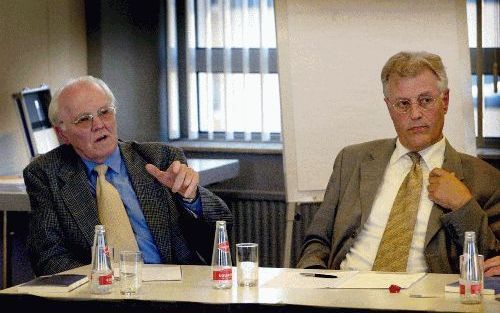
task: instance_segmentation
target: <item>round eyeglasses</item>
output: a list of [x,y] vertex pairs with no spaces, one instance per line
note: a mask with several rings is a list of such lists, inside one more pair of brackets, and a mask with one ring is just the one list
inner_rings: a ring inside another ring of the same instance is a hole
[[116,107],[113,105],[107,105],[99,108],[95,115],[90,113],[82,113],[73,121],[71,123],[81,128],[91,128],[94,119],[97,115],[103,122],[108,122],[112,120],[116,112]]
[[[418,108],[424,111],[428,110],[433,108],[436,102],[441,99],[442,93],[435,97],[428,95],[422,95],[417,98],[415,102],[418,106]],[[409,113],[413,103],[413,99],[409,98],[400,98],[393,101],[388,100],[392,106],[398,113],[405,114]]]

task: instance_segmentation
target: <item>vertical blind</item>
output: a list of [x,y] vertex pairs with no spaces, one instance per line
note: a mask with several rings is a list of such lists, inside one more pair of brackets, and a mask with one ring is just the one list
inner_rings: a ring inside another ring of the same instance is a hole
[[[271,134],[277,134],[278,138],[281,131],[278,79],[276,64],[276,45],[273,0],[185,0],[182,15],[177,0],[167,0],[167,20],[168,71],[167,76],[169,139],[177,139],[181,138],[196,139],[253,140],[257,138],[265,142],[272,139]],[[178,75],[178,65],[180,57],[185,57],[185,75]],[[184,23],[185,27],[184,40],[179,40],[178,23]],[[182,135],[183,123],[186,123],[187,134]],[[179,84],[179,77],[185,77],[185,84]],[[185,107],[185,115],[178,113]],[[177,96],[184,91],[186,97]],[[184,98],[186,103],[180,103]],[[185,90],[179,86],[185,86]]]
[[472,92],[474,103],[474,114],[476,129],[477,143],[479,147],[487,146],[484,139],[491,138],[500,138],[500,95],[498,91],[498,72],[500,52],[500,0],[467,0],[467,12],[469,44],[473,60],[472,65]]

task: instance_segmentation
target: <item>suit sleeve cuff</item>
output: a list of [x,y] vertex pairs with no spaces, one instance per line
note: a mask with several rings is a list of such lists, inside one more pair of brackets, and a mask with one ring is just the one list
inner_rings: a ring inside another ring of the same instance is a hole
[[199,192],[197,192],[196,197],[193,199],[188,199],[184,198],[181,196],[177,196],[177,198],[180,203],[192,216],[196,218],[200,217],[203,213],[201,198],[199,194]]

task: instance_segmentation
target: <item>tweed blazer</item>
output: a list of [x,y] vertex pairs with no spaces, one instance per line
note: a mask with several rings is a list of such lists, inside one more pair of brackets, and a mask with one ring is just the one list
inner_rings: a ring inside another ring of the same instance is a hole
[[[36,275],[52,274],[91,263],[91,247],[93,243],[94,228],[99,222],[96,202],[87,179],[84,163],[71,146],[63,145],[45,154],[37,157],[23,171],[27,192],[30,198],[31,210],[28,240],[28,249],[32,266]],[[119,142],[119,147],[133,187],[154,240],[159,250],[163,263],[189,264],[205,264],[210,261],[212,251],[216,220],[226,220],[230,226],[232,222],[232,215],[224,202],[208,190],[200,186],[198,188],[203,208],[203,215],[195,219],[175,198],[170,190],[162,185],[144,169],[149,162],[164,171],[176,159],[186,164],[186,158],[180,149],[156,143]]]
[[[297,266],[303,268],[312,267],[338,269],[369,216],[376,193],[380,185],[387,165],[395,148],[396,139],[385,139],[349,146],[343,149],[336,158],[332,174],[328,184],[324,199],[306,234],[301,257]],[[461,208],[453,212],[436,204],[432,207],[425,238],[424,255],[430,272],[443,273],[459,273],[459,255],[463,253],[464,231],[475,231],[479,253],[484,254],[486,258],[498,255],[500,250],[500,172],[482,160],[456,151],[447,141],[442,168],[455,174],[471,191],[473,198]]]

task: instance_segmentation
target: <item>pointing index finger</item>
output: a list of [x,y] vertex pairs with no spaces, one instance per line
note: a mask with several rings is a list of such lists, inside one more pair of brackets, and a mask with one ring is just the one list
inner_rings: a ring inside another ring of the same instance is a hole
[[155,165],[151,164],[146,164],[146,170],[149,171],[147,172],[158,179],[161,174],[162,173],[160,169],[158,169]]

